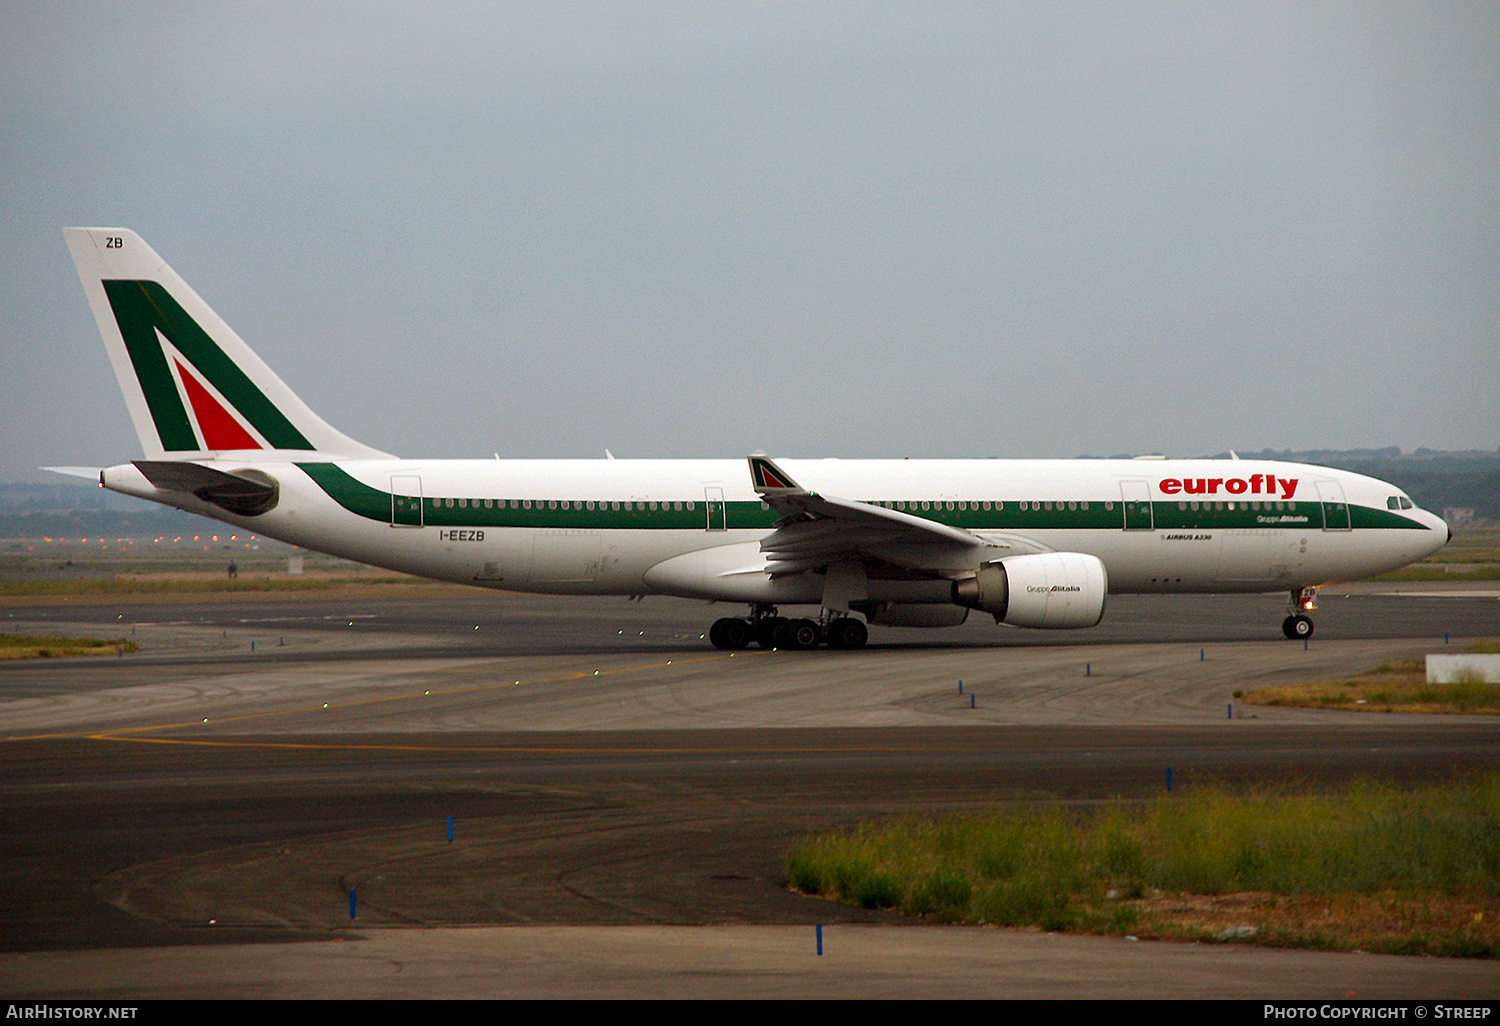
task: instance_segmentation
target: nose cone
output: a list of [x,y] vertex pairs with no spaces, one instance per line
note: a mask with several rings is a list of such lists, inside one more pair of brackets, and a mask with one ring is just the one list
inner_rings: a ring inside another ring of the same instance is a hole
[[1446,522],[1436,515],[1424,510],[1419,510],[1420,515],[1419,520],[1432,531],[1426,542],[1422,555],[1424,557],[1438,551],[1452,540],[1452,529]]

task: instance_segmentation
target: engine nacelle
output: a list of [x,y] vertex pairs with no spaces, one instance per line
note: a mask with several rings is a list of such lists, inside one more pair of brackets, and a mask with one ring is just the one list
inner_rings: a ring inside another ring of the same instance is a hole
[[1103,563],[1094,556],[1080,553],[1063,552],[1012,556],[980,566],[975,577],[954,581],[952,595],[955,604],[991,613],[997,621],[1016,626],[1051,629],[1082,628],[1095,626],[1102,618],[1107,590],[1107,576]]

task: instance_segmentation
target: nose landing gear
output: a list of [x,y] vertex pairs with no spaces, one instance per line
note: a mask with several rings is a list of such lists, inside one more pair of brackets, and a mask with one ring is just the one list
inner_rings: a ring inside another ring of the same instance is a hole
[[1289,639],[1305,639],[1311,637],[1314,631],[1313,620],[1304,613],[1316,609],[1316,587],[1305,587],[1291,592],[1290,613],[1283,622],[1282,629],[1285,636]]

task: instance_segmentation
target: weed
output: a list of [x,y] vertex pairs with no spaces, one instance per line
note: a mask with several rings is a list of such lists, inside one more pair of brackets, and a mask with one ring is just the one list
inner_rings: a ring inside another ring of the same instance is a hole
[[1323,795],[1262,790],[1236,795],[1210,787],[1169,795],[1135,808],[1116,805],[1077,815],[1021,807],[927,819],[910,817],[804,841],[789,856],[788,877],[793,887],[871,908],[889,908],[945,921],[1202,939],[1249,924],[1257,943],[1495,957],[1500,950],[1500,928],[1484,915],[1500,896],[1500,774],[1409,792],[1381,784],[1357,783],[1342,793]]

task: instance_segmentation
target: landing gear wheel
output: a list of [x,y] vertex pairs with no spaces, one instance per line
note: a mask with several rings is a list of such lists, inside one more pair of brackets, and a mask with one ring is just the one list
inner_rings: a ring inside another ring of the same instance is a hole
[[775,632],[776,647],[794,650],[803,650],[816,648],[821,638],[821,633],[817,623],[808,619],[784,621]]
[[714,622],[709,631],[709,639],[715,648],[723,650],[745,649],[751,640],[751,626],[748,621],[736,618],[723,618]]
[[858,649],[864,647],[868,638],[868,631],[864,623],[851,617],[841,617],[830,622],[826,629],[826,638],[828,646],[835,649]]
[[1309,617],[1302,615],[1293,615],[1286,618],[1282,625],[1283,632],[1288,639],[1305,639],[1311,637],[1314,631],[1313,621]]
[[779,645],[776,634],[779,629],[788,622],[785,618],[777,617],[766,617],[754,622],[755,642],[763,649],[770,649],[783,646]]

